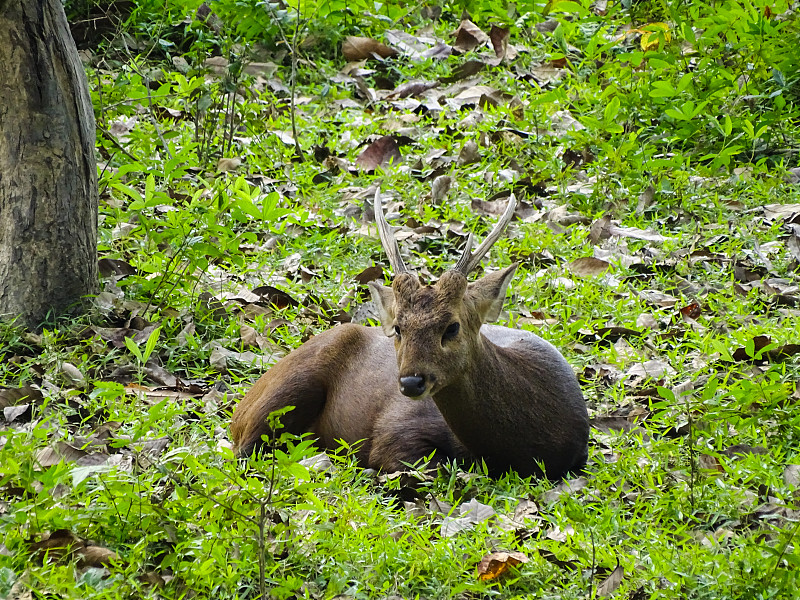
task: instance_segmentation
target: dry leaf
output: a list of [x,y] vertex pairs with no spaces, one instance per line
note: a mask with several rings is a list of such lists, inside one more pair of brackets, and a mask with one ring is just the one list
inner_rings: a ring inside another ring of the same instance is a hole
[[591,224],[589,235],[589,240],[591,244],[596,245],[601,241],[605,240],[611,237],[611,219],[609,215],[605,215]]
[[14,406],[20,404],[28,404],[41,402],[43,398],[41,391],[30,386],[24,386],[19,388],[0,389],[0,407],[4,408]]
[[685,318],[696,320],[702,313],[702,309],[699,303],[695,302],[679,309],[680,314]]
[[458,28],[452,34],[456,39],[453,45],[454,48],[462,52],[467,52],[489,41],[489,36],[480,29],[476,24],[466,18],[460,24]]
[[387,96],[388,99],[405,98],[412,96],[418,96],[430,89],[432,89],[440,85],[439,81],[415,80],[399,85]]
[[111,566],[114,562],[119,562],[119,556],[113,551],[105,547],[91,545],[83,548],[77,551],[79,568],[92,567],[98,568]]
[[442,520],[441,527],[441,535],[444,537],[451,537],[456,534],[494,516],[496,512],[490,506],[482,504],[473,498],[468,502],[461,505],[458,508],[460,516],[456,517],[449,516]]
[[800,263],[800,225],[794,224],[790,224],[791,230],[792,232],[790,236],[786,241],[787,248],[794,259],[798,263]]
[[478,576],[481,581],[490,581],[498,578],[507,573],[510,567],[529,562],[528,557],[522,553],[514,551],[515,552],[493,552],[484,556],[481,560],[477,568]]
[[371,144],[363,150],[356,160],[355,164],[361,170],[370,172],[375,170],[379,167],[385,167],[391,164],[398,164],[402,159],[397,143],[392,136],[383,136]]
[[797,223],[796,219],[800,216],[800,204],[796,203],[794,204],[774,204],[764,205],[763,207],[765,219],[769,222],[780,220]]
[[587,277],[600,275],[611,268],[611,264],[606,261],[592,257],[583,257],[575,260],[568,264],[567,267],[570,272],[580,277]]
[[49,447],[41,449],[37,454],[36,461],[40,467],[45,468],[56,465],[62,461],[68,462],[75,462],[89,454],[86,451],[62,441],[61,441]]
[[659,379],[668,374],[674,374],[674,370],[667,362],[659,360],[650,360],[632,366],[626,373],[626,379],[630,379],[636,377],[647,377],[655,379]]
[[637,206],[635,210],[636,214],[642,214],[653,204],[655,197],[655,187],[651,184],[641,193],[638,199]]
[[624,568],[620,565],[618,563],[616,567],[608,576],[597,588],[597,596],[605,597],[613,594],[620,586],[624,577]]
[[645,329],[658,329],[658,322],[652,314],[648,313],[642,313],[637,317],[636,322],[637,327]]
[[444,201],[450,189],[452,181],[451,177],[444,175],[435,178],[431,186],[431,204],[438,205]]
[[510,61],[517,57],[517,52],[513,45],[509,45],[510,30],[493,24],[490,31],[489,37],[497,58],[501,61],[506,60]]
[[477,163],[481,161],[478,144],[470,139],[464,145],[459,153],[458,160],[458,164],[462,166]]
[[611,235],[645,240],[655,242],[664,242],[667,238],[657,233],[632,227],[620,227],[616,225],[611,225],[610,230]]
[[487,105],[498,106],[505,103],[512,96],[506,96],[498,90],[490,86],[484,85],[475,85],[461,91],[454,97],[447,102],[459,108],[469,105],[478,105],[483,107]]
[[478,60],[469,60],[455,68],[449,76],[441,78],[441,83],[453,83],[460,80],[471,77],[477,74],[486,66],[485,62]]
[[800,465],[796,464],[792,464],[786,466],[783,473],[783,480],[785,485],[792,487],[800,487]]
[[217,163],[217,172],[228,172],[236,170],[240,166],[242,162],[240,158],[220,158]]
[[342,54],[346,60],[352,62],[372,58],[385,59],[397,55],[397,51],[371,38],[348,36],[344,41],[342,45]]
[[[541,499],[544,503],[549,504],[554,502],[560,498],[561,496],[571,494],[585,488],[589,482],[586,477],[578,477],[576,478],[563,480],[551,489],[545,492],[541,495]],[[574,533],[574,530],[570,531]]]

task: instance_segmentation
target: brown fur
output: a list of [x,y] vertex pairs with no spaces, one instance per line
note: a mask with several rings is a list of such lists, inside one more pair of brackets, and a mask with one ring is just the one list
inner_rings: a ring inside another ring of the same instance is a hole
[[[281,419],[287,431],[299,434],[312,431],[324,448],[335,448],[340,439],[352,445],[362,441],[356,455],[361,465],[393,471],[433,453],[435,459],[477,459],[485,461],[494,476],[512,469],[524,476],[545,474],[554,479],[583,466],[587,457],[588,415],[574,372],[554,347],[532,333],[481,324],[497,318],[516,264],[469,284],[461,272],[447,271],[434,286],[422,286],[411,273],[401,273],[390,288],[372,285],[373,295],[381,313],[383,330],[347,324],[317,335],[281,360],[259,379],[235,410],[230,428],[238,454],[249,454],[269,432],[266,420],[268,413],[290,405],[296,408]],[[424,377],[425,392],[418,400],[400,394],[398,379],[406,377]],[[457,335],[444,338],[445,330],[455,322],[460,326]],[[393,335],[397,325],[402,335]]]

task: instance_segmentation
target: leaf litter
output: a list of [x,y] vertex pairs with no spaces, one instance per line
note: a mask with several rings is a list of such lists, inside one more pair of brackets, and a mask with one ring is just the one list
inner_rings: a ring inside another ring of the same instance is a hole
[[[600,460],[617,459],[646,429],[652,414],[680,414],[672,433],[682,438],[703,434],[703,403],[698,400],[682,414],[678,406],[652,406],[664,401],[657,388],[670,388],[695,363],[711,374],[735,381],[762,376],[770,363],[790,361],[799,352],[796,327],[776,331],[775,323],[796,323],[798,294],[796,269],[800,259],[800,210],[797,204],[766,203],[747,214],[754,222],[748,234],[763,236],[737,251],[703,233],[690,243],[681,228],[696,217],[669,205],[665,190],[651,184],[629,197],[640,220],[605,205],[606,213],[583,209],[585,200],[601,192],[603,181],[581,169],[583,159],[592,162],[597,149],[568,148],[587,128],[580,111],[559,107],[546,113],[542,124],[500,122],[495,111],[530,106],[490,74],[501,64],[513,78],[551,89],[573,72],[567,62],[545,60],[517,65],[526,43],[496,26],[487,34],[466,17],[444,42],[430,33],[385,32],[385,44],[373,38],[347,37],[341,48],[344,59],[355,62],[334,83],[353,94],[334,106],[362,119],[380,124],[368,134],[333,131],[328,176],[314,183],[333,186],[343,212],[340,234],[375,237],[366,202],[373,186],[349,178],[390,171],[431,183],[430,206],[453,209],[447,222],[439,216],[415,222],[404,216],[398,239],[418,249],[470,230],[475,215],[490,216],[502,211],[503,197],[484,200],[472,191],[485,177],[502,190],[527,177],[529,182],[511,236],[513,245],[532,231],[558,246],[526,261],[543,267],[535,278],[552,285],[551,291],[526,279],[522,289],[538,294],[589,293],[604,286],[628,312],[588,308],[581,299],[573,302],[578,314],[552,316],[526,305],[510,307],[511,316],[524,315],[538,329],[572,326],[592,314],[590,327],[574,327],[572,351],[585,348],[583,373]],[[165,351],[141,366],[124,356],[126,338],[143,345],[162,321],[148,322],[147,307],[131,305],[127,295],[109,283],[102,299],[105,322],[87,327],[80,339],[101,349],[95,354],[112,353],[112,364],[87,370],[77,359],[41,365],[34,385],[0,390],[6,425],[26,428],[43,399],[74,394],[80,404],[95,381],[117,381],[124,385],[124,394],[145,407],[173,401],[194,403],[216,416],[232,398],[211,389],[218,381],[231,381],[242,368],[250,375],[266,367],[298,342],[303,321],[318,330],[355,317],[365,304],[364,284],[384,276],[381,255],[375,251],[346,278],[352,283],[336,309],[307,291],[330,277],[321,255],[313,259],[280,249],[272,278],[242,286],[242,276],[221,270],[217,286],[197,297],[198,309],[191,314],[175,309],[182,322],[175,349],[203,342],[199,352],[207,367],[198,378],[182,367],[164,368]],[[579,565],[572,543],[582,535],[580,523],[548,525],[549,507],[570,497],[589,499],[594,492],[591,475],[559,483],[538,496],[544,509],[522,498],[512,517],[472,498],[453,506],[433,496],[420,513],[431,518],[444,538],[466,535],[481,523],[498,530],[509,524],[521,537],[534,536],[532,522],[551,546],[536,548],[543,559],[565,570]],[[85,439],[74,426],[36,454],[40,468],[71,463],[75,486],[95,469],[118,460],[114,468],[153,467],[173,441],[160,435],[136,442],[111,432],[113,421],[104,421]],[[565,170],[554,177],[509,164],[491,174],[482,166],[508,144],[543,139],[558,145]],[[419,62],[431,57],[447,67],[447,76],[416,72],[412,78],[380,87],[375,83],[387,61],[405,58]],[[720,477],[734,469],[726,461],[738,455],[743,462],[771,452],[770,447],[723,444],[720,455],[702,454],[698,465]],[[509,549],[487,553],[477,567],[480,579],[490,581],[529,561],[525,554]],[[136,257],[101,257],[101,274],[115,284],[141,275]],[[740,516],[749,526],[794,518],[791,510],[767,499]],[[722,346],[701,351],[688,346],[679,358],[671,350],[698,331],[719,331]],[[632,573],[611,561],[595,591],[600,596],[612,595]],[[145,120],[119,115],[108,129],[119,143],[130,144]],[[95,547],[66,530],[50,534],[53,549]],[[240,158],[220,158],[215,165],[221,177],[250,168]],[[200,333],[210,320],[232,319],[235,327],[210,339]],[[738,314],[730,305],[730,298],[755,299],[753,314]],[[272,76],[274,63],[250,64],[250,75]],[[797,465],[782,467],[783,483],[797,487]],[[315,456],[304,466],[328,473],[331,460]],[[453,134],[456,144],[430,149],[430,139]],[[534,27],[548,37],[560,24],[552,18]],[[114,236],[120,240],[135,229],[131,223],[117,223]],[[286,146],[295,142],[286,129],[274,131],[272,137]],[[392,208],[402,214],[426,208],[411,201]],[[325,229],[320,223],[298,225],[298,236]],[[435,121],[457,118],[462,130],[447,130]],[[731,539],[741,533],[735,529],[717,528],[714,536]],[[172,107],[158,114],[164,121],[184,118]],[[781,227],[779,240],[765,239],[769,227]],[[208,64],[224,75],[230,64],[220,61]],[[288,185],[280,193],[283,202],[298,193]],[[796,383],[781,401],[797,401]],[[437,271],[424,266],[420,275],[432,281]],[[707,177],[705,189],[726,188]],[[22,363],[36,362],[22,354],[10,358]],[[401,150],[398,140],[405,134],[412,141]],[[252,252],[274,251],[255,242]],[[377,107],[393,112],[394,125]],[[786,256],[795,262],[793,270],[782,263]],[[753,366],[753,371],[730,370],[741,365]],[[272,186],[284,176],[279,171],[268,184]],[[98,442],[104,434],[115,444]],[[275,336],[286,329],[293,337]],[[751,324],[765,333],[750,333]]]

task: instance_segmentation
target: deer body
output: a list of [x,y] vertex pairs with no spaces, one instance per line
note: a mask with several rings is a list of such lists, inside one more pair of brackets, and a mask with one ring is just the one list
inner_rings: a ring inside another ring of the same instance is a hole
[[[549,343],[530,332],[483,324],[497,318],[516,264],[467,284],[466,274],[506,225],[501,223],[465,265],[444,273],[436,285],[424,286],[404,268],[396,245],[387,244],[388,230],[384,220],[381,236],[397,275],[391,288],[370,283],[383,328],[343,325],[317,335],[281,360],[259,379],[236,408],[230,428],[238,454],[250,453],[269,432],[267,414],[288,405],[296,407],[281,419],[286,430],[296,434],[312,432],[324,448],[336,448],[338,439],[358,447],[357,456],[361,465],[393,472],[432,454],[435,459],[484,460],[492,476],[513,469],[523,476],[534,475],[558,478],[585,465],[589,427],[586,407],[574,373],[562,355]],[[513,213],[513,199],[501,222]],[[380,209],[376,196],[376,217]]]

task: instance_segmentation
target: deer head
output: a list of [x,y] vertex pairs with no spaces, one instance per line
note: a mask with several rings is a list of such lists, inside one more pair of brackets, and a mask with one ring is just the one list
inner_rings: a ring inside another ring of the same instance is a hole
[[381,240],[395,274],[391,289],[372,281],[369,285],[386,335],[394,338],[399,370],[399,387],[404,396],[416,398],[434,394],[460,378],[462,374],[471,367],[471,358],[480,354],[483,341],[480,332],[481,324],[497,319],[501,311],[507,288],[517,267],[517,263],[485,276],[474,283],[468,283],[467,277],[500,236],[512,218],[516,205],[516,198],[512,195],[504,213],[492,231],[477,249],[471,254],[472,234],[468,238],[464,252],[454,268],[445,272],[434,285],[423,286],[414,274],[407,269],[401,257],[398,245],[384,216],[378,191],[375,196],[375,214]]

